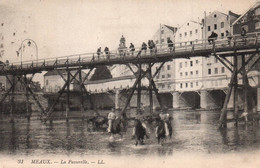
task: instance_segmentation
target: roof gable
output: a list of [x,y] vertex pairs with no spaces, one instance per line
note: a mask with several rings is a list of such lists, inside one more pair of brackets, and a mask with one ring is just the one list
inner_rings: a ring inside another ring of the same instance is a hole
[[254,10],[258,7],[260,6],[260,2],[256,2],[256,3],[249,7],[239,18],[235,21],[234,22],[232,25],[232,26],[236,24],[240,24],[242,20],[243,21],[244,21],[243,18],[245,18],[248,14],[249,12]]

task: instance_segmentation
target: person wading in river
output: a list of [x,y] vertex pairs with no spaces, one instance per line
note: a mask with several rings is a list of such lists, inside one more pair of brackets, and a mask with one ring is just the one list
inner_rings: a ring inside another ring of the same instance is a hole
[[[169,113],[166,112],[166,110],[161,110],[161,113],[159,115],[160,119],[164,122],[165,130],[165,135],[168,136],[170,135],[169,124],[170,126],[170,119],[169,121],[170,117]],[[156,127],[156,137],[158,137],[157,133],[158,127]]]

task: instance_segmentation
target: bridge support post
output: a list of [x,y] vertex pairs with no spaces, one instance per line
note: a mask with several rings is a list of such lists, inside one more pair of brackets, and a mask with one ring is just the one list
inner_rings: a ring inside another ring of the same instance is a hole
[[149,77],[149,98],[150,110],[150,114],[153,114],[153,95],[152,80],[152,76],[151,67],[151,63],[149,63],[149,67],[148,71]]
[[120,90],[119,89],[115,89],[115,109],[119,109],[120,107],[120,99],[119,101],[120,94]]
[[247,115],[249,111],[248,110],[248,85],[249,87],[247,73],[245,67],[245,55],[242,55],[242,64],[243,70],[242,68],[243,74],[243,82],[244,96],[243,95],[244,100],[243,105],[244,103],[244,110],[245,118],[245,122],[247,122]]
[[233,72],[235,76],[234,77],[234,82],[230,85],[233,85],[234,95],[234,103],[233,101],[234,113],[235,124],[237,127],[238,123],[238,91],[237,86],[238,82],[237,77],[237,70],[238,62],[237,55],[235,52],[235,55],[233,57],[234,64],[233,68],[234,66]]
[[83,120],[84,118],[84,93],[82,85],[82,75],[81,68],[79,68],[79,78],[80,92],[80,109],[82,117]]
[[172,93],[173,97],[173,108],[176,109],[180,107],[179,101],[180,93],[177,91],[175,91]]
[[13,114],[15,109],[13,108],[15,108],[14,105],[14,98],[15,94],[14,96],[15,92],[15,80],[16,76],[14,74],[12,77],[12,81],[11,86],[12,84],[11,88],[12,86],[11,102],[10,118],[10,122],[13,123],[14,122],[14,118]]
[[260,87],[258,85],[257,92],[257,112],[260,112]]
[[200,108],[203,109],[207,109],[208,107],[207,96],[208,98],[208,91],[206,90],[201,90],[200,93]]
[[[66,122],[70,121],[69,120],[68,113],[69,115],[70,107],[70,82],[67,82],[66,98],[66,115],[65,113],[66,117]],[[70,81],[70,72],[67,67],[67,81]]]
[[28,121],[30,121],[31,113],[29,109],[29,93],[28,86],[29,88],[28,83],[28,82],[26,74],[24,76],[24,80],[26,87],[25,85],[26,89],[25,87],[26,91],[25,95],[26,97],[26,104],[27,116],[26,116]]
[[[141,85],[141,80],[138,80],[137,91],[137,110],[136,114],[140,114],[141,112],[141,88],[142,90]],[[139,79],[141,76],[141,69],[142,71],[141,66],[143,64],[139,63],[141,64],[138,64],[138,73]]]

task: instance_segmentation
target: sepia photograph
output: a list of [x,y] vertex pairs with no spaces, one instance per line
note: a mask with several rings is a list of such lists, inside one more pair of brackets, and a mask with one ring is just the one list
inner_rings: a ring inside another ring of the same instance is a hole
[[254,0],[86,0],[0,0],[0,7],[0,168],[75,168],[79,167],[92,168],[219,168],[260,168],[260,143],[260,57],[259,53],[260,43],[260,1]]

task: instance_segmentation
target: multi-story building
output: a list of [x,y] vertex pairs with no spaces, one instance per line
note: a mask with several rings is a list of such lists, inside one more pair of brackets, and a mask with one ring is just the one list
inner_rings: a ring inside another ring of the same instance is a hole
[[[201,97],[201,101],[200,106],[201,108],[218,107],[222,107],[223,100],[218,101],[214,100],[218,97],[223,99],[225,95],[224,89],[228,87],[228,84],[231,76],[231,72],[219,61],[213,56],[203,57],[202,62],[203,82],[200,93]],[[204,42],[207,42],[208,37],[214,32],[218,35],[218,40],[226,38],[226,31],[233,33],[232,32],[232,23],[240,16],[229,11],[228,15],[218,11],[214,11],[207,16],[202,20],[203,24],[202,33]],[[231,58],[227,58],[231,61],[232,62]]]
[[[185,94],[182,93],[187,92],[189,92],[188,97],[192,99],[192,100],[196,99],[192,97],[198,97],[198,93],[193,92],[200,89],[202,85],[202,57],[194,57],[196,58],[180,59],[176,59],[175,62],[175,78],[176,90],[173,94],[173,108],[179,108],[188,104],[181,100],[184,100]],[[202,24],[195,21],[190,20],[188,21],[187,21],[177,30],[176,35],[175,42],[176,42],[175,46],[176,48],[181,47],[189,47],[193,45],[195,45],[201,42],[202,36]],[[194,107],[199,103],[189,100],[189,106]]]
[[[174,69],[175,64],[175,60],[174,60],[170,62],[166,62],[162,67],[160,71],[156,77],[155,76],[155,81],[160,93],[160,94],[164,95],[161,97],[165,98],[164,103],[165,101],[165,105],[172,107],[172,93],[175,89],[175,81],[174,83],[175,77],[174,78],[175,72],[175,67]],[[177,29],[179,28],[175,27],[162,24],[153,36],[151,40],[153,40],[158,48],[168,50],[168,45],[167,40],[169,39],[173,41],[174,43]],[[158,67],[159,69],[160,64],[155,64],[152,70],[154,73]]]

